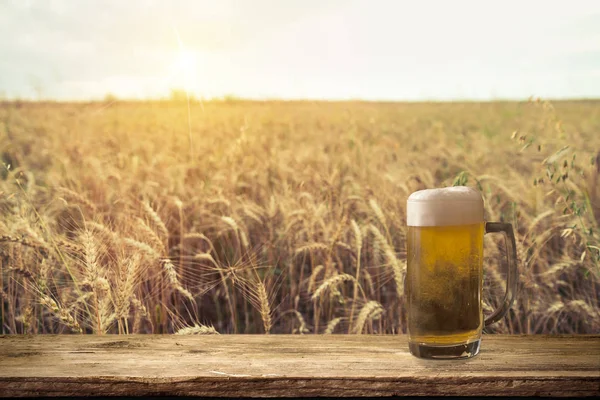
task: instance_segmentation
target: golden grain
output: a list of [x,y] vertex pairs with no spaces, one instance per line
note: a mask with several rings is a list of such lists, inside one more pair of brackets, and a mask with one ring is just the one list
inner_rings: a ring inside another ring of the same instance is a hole
[[[1,157],[15,165],[0,176],[0,328],[3,333],[59,333],[65,330],[104,333],[163,333],[212,324],[222,333],[241,331],[249,333],[368,332],[394,333],[406,331],[404,298],[406,198],[412,190],[452,185],[458,178],[483,190],[486,218],[514,223],[520,266],[520,288],[512,313],[490,331],[514,333],[592,333],[600,330],[600,184],[600,136],[594,134],[594,117],[600,106],[595,102],[541,102],[467,104],[283,103],[206,104],[206,113],[192,116],[191,124],[203,132],[203,141],[194,141],[196,160],[179,156],[188,150],[187,120],[176,106],[161,102],[115,104],[78,126],[69,115],[83,110],[84,105],[33,103],[17,107],[11,102],[0,103],[0,119],[7,127],[0,130]],[[486,313],[501,301],[502,291],[503,282],[504,245],[501,237],[486,236],[486,288],[483,295]],[[48,134],[39,140],[31,126],[38,125]],[[240,134],[240,124],[252,126],[232,148]],[[283,319],[284,310],[294,310],[295,320]],[[21,132],[9,138],[7,131]]]
[[324,332],[324,334],[333,334],[335,329],[338,325],[343,319],[342,317],[337,317],[328,322],[327,326]]
[[200,324],[196,324],[191,327],[186,327],[182,328],[175,332],[176,335],[205,335],[220,334],[211,326],[205,326]]
[[363,332],[366,322],[370,320],[375,320],[379,318],[384,311],[382,305],[376,301],[372,300],[363,306],[361,310],[358,315],[357,319],[356,324],[352,333],[356,334],[360,334]]
[[352,275],[346,274],[339,274],[325,280],[314,292],[311,297],[313,301],[319,299],[326,291],[335,289],[340,283],[348,281],[355,281],[355,279]]

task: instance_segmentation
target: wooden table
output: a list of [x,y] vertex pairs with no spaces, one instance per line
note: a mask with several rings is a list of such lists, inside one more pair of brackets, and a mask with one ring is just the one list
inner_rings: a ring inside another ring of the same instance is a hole
[[0,396],[166,396],[249,397],[360,396],[475,395],[530,396],[540,395],[561,396],[585,396],[600,395],[600,335],[574,336],[484,336],[481,353],[473,359],[454,361],[434,361],[417,359],[408,353],[406,336],[294,335],[137,336],[70,336],[0,336]]

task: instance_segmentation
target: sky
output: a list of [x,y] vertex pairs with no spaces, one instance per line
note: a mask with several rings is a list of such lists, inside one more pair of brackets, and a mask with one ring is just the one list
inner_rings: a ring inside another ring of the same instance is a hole
[[0,0],[0,97],[11,98],[75,100],[102,99],[108,94],[123,98],[165,97],[174,89],[186,90],[196,97],[209,98],[231,95],[247,98],[404,100],[523,99],[533,96],[547,98],[600,98],[600,0],[508,0],[498,1],[454,0],[450,1],[416,0],[171,0]]

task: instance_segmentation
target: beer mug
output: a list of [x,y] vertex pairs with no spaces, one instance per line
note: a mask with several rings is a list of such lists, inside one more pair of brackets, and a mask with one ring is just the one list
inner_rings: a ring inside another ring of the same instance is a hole
[[[478,355],[483,328],[501,319],[512,305],[516,289],[517,277],[515,239],[511,224],[505,223],[485,222],[483,198],[477,190],[459,186],[439,189],[420,190],[410,195],[407,202],[407,273],[405,283],[407,307],[409,345],[410,352],[417,357],[438,359],[467,358]],[[501,232],[505,238],[508,267],[506,292],[501,306],[484,320],[482,309],[483,264],[483,234]]]

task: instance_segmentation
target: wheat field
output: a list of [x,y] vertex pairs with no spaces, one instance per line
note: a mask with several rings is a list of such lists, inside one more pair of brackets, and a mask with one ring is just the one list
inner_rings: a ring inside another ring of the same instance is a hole
[[[507,317],[485,331],[492,333],[600,333],[600,185],[600,101],[547,102],[536,99],[521,102],[459,103],[283,102],[250,102],[230,100],[200,103],[175,101],[90,103],[3,102],[0,106],[0,315],[1,333],[176,333],[181,334],[274,333],[406,333],[404,301],[406,198],[415,190],[460,184],[479,188],[484,196],[486,220],[511,222],[516,230],[520,277],[517,299]],[[498,237],[485,237],[484,309],[487,314],[500,303],[505,283],[504,246]]]

